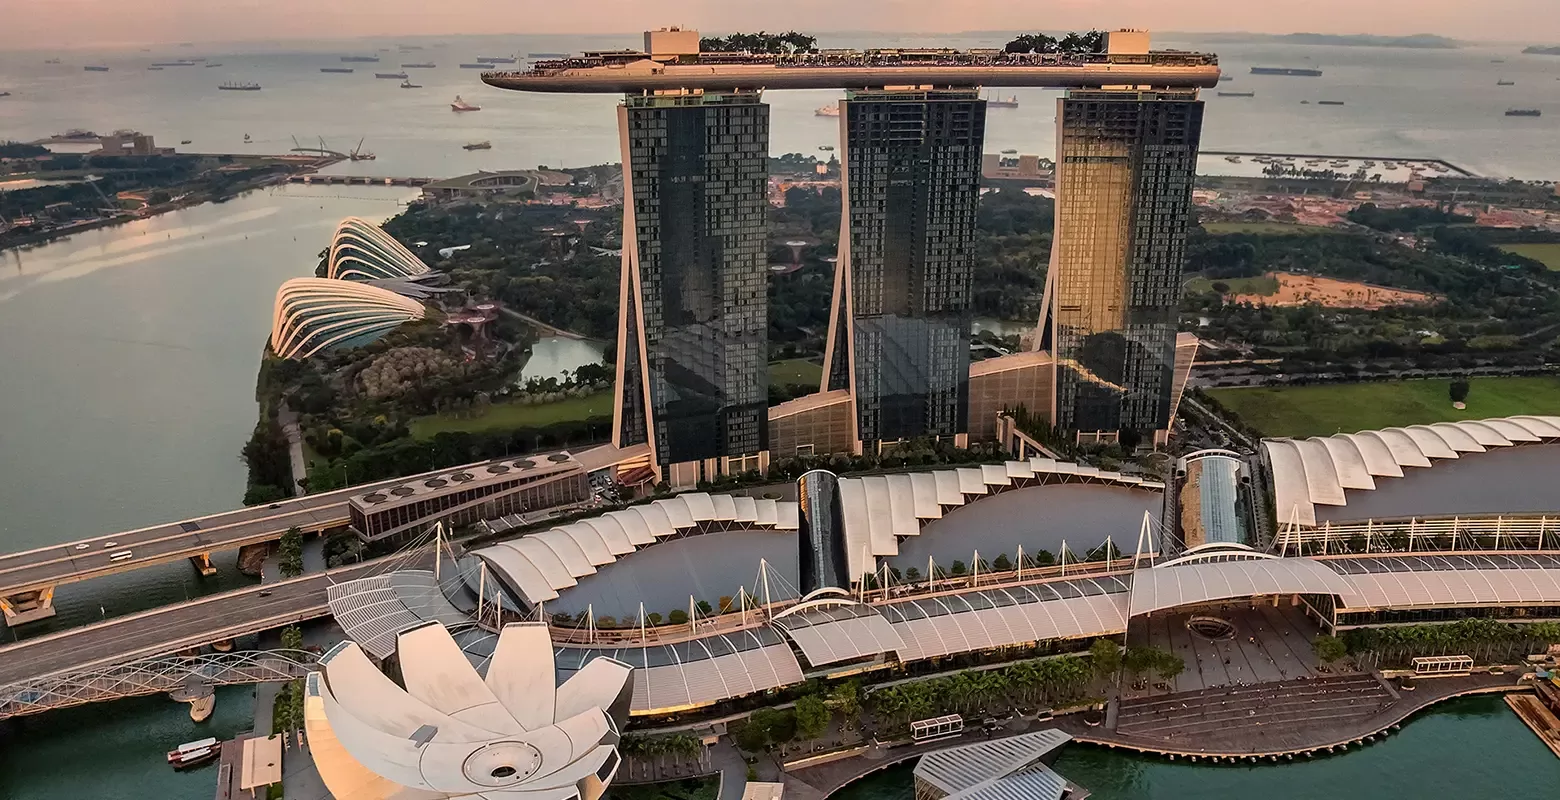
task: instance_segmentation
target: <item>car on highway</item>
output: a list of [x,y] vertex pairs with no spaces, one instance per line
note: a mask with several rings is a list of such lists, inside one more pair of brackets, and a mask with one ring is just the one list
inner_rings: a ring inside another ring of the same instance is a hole
[[115,547],[119,544],[115,541],[109,541],[104,543],[103,548],[106,549]]
[[266,598],[272,596],[272,590],[261,590],[257,595],[262,598]]
[[86,550],[90,548],[90,545],[86,543],[80,543],[75,546],[74,550]]

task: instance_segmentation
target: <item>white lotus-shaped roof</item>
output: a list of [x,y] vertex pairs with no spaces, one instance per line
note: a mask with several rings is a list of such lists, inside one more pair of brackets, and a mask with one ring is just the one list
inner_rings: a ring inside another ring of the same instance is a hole
[[376,224],[357,217],[348,217],[339,224],[333,236],[329,253],[327,277],[341,280],[360,281],[413,278],[429,272],[430,268],[415,255]]
[[619,728],[627,717],[632,689],[630,666],[607,658],[594,659],[559,687],[555,680],[552,646],[545,623],[514,623],[503,628],[485,677],[478,674],[444,626],[433,623],[399,633],[397,650],[404,689],[378,669],[355,643],[346,642],[331,651],[306,681],[305,729],[321,779],[336,800],[439,800],[446,797],[492,800],[597,800],[617,773]]
[[298,278],[287,281],[279,288],[275,299],[270,343],[273,351],[283,358],[308,358],[323,350],[366,345],[406,322],[423,318],[425,312],[422,304],[387,290],[357,282],[314,278]]

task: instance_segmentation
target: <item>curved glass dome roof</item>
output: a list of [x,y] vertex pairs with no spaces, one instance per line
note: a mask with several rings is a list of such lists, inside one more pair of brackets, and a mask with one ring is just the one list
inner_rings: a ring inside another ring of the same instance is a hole
[[294,359],[308,358],[324,350],[362,346],[372,342],[406,322],[423,318],[425,311],[421,304],[384,289],[350,281],[298,277],[283,283],[276,294],[270,343],[274,352],[283,358]]
[[359,281],[409,279],[428,273],[431,269],[415,255],[376,224],[357,217],[348,217],[339,224],[333,236],[329,253],[327,277],[340,280]]

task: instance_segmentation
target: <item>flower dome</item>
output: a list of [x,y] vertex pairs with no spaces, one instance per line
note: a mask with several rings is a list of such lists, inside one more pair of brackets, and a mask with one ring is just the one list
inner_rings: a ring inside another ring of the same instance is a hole
[[308,358],[324,350],[362,346],[372,342],[406,322],[423,318],[425,311],[420,303],[384,289],[350,281],[298,277],[283,283],[276,295],[270,341],[272,350],[281,357],[292,359]]
[[415,255],[377,225],[361,218],[348,217],[339,224],[333,236],[328,259],[327,278],[354,281],[391,280],[415,278],[430,272],[430,268]]

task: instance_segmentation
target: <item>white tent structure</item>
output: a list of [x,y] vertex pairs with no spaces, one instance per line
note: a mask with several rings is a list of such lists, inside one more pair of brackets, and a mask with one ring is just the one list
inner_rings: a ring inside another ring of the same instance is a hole
[[630,705],[632,667],[608,658],[596,658],[558,687],[547,628],[543,623],[516,623],[503,628],[485,677],[477,673],[443,625],[432,623],[401,632],[396,646],[404,688],[385,675],[354,642],[344,643],[328,653],[305,683],[305,729],[321,779],[336,800],[442,800],[449,797],[479,800],[598,800],[615,775],[620,761],[616,745]]

